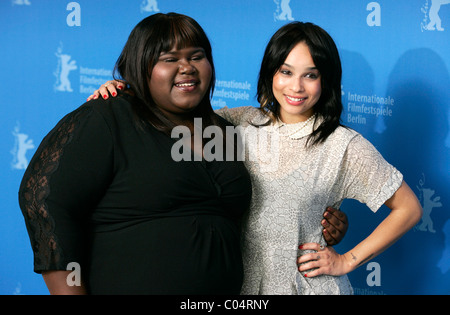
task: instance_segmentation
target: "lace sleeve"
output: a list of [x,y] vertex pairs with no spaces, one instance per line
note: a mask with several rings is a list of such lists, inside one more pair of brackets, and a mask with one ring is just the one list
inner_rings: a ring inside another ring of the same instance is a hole
[[[89,174],[93,168],[98,167],[96,177],[100,174],[107,174],[109,165],[108,161],[102,153],[110,150],[111,142],[104,138],[108,131],[106,127],[100,127],[105,125],[91,107],[82,107],[63,118],[49,134],[45,137],[32,159],[29,166],[24,175],[19,191],[19,201],[26,224],[34,254],[34,272],[41,272],[45,270],[66,270],[67,264],[72,261],[82,262],[83,236],[85,232],[85,216],[88,209],[92,207],[93,196],[98,196],[101,189],[101,180],[97,180]],[[99,164],[93,157],[92,146],[103,161]],[[92,162],[92,167],[85,166]],[[88,154],[92,154],[89,162]]]

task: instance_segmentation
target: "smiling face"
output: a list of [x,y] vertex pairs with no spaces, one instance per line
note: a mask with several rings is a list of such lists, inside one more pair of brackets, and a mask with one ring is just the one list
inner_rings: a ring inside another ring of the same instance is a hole
[[153,67],[149,84],[150,93],[156,105],[169,119],[179,117],[187,114],[197,107],[209,90],[212,77],[212,69],[211,65],[206,57],[203,49],[198,47],[189,47],[178,49],[174,48],[166,52],[162,52],[155,66]]
[[308,47],[304,42],[300,42],[293,48],[280,68],[273,77],[272,87],[274,96],[280,105],[279,110],[280,119],[286,123],[295,123],[305,121],[314,114],[314,106],[319,100],[322,92],[321,83],[321,76],[319,71],[315,65]]

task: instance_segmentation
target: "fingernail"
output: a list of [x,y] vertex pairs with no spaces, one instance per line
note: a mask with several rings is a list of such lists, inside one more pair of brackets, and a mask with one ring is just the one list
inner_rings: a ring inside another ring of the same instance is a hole
[[303,249],[303,245],[300,245],[299,244],[298,249]]
[[305,275],[303,276],[307,278],[308,277],[307,274],[303,274]]
[[109,97],[107,95],[103,95],[103,98],[106,99]]
[[116,92],[113,92],[112,95],[114,97],[117,95]]
[[96,99],[99,97],[96,95],[94,95],[93,98]]
[[117,86],[118,89],[121,90],[124,88],[121,86]]

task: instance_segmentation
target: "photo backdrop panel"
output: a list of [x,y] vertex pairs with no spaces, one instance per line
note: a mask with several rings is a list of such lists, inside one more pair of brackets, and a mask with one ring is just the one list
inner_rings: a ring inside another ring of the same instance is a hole
[[[343,65],[342,98],[344,106],[342,123],[360,132],[374,144],[387,160],[398,168],[419,198],[424,209],[423,219],[402,239],[386,252],[349,275],[356,294],[450,294],[450,215],[449,211],[450,155],[450,1],[446,0],[350,0],[345,2],[334,0],[251,0],[205,1],[160,0],[104,1],[5,0],[0,2],[0,41],[2,45],[0,70],[4,78],[0,110],[1,149],[0,154],[3,210],[0,225],[0,294],[48,294],[41,276],[33,272],[31,248],[17,200],[17,191],[25,169],[41,140],[64,115],[81,105],[98,86],[111,78],[112,70],[132,28],[145,17],[156,12],[179,12],[193,17],[203,26],[212,43],[217,75],[213,106],[217,108],[249,105],[258,106],[255,97],[258,72],[265,46],[272,35],[279,27],[293,20],[309,21],[321,26],[333,36],[339,48]],[[350,219],[349,233],[336,250],[344,252],[363,239],[390,212],[385,206],[373,215],[365,206],[353,201],[345,201],[342,207]]]

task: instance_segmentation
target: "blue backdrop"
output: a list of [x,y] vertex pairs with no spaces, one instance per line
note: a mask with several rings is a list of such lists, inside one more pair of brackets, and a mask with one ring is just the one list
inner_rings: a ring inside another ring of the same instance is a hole
[[[0,114],[1,219],[0,224],[0,294],[48,294],[40,275],[33,273],[31,248],[17,200],[18,187],[28,162],[42,139],[63,115],[81,105],[92,91],[111,77],[111,70],[132,28],[149,13],[174,11],[192,16],[203,26],[212,43],[217,73],[216,91],[213,102],[215,108],[257,105],[255,98],[257,74],[265,45],[276,30],[290,20],[312,21],[326,29],[336,41],[343,61],[343,101],[345,109],[342,119],[344,123],[360,132],[376,146],[386,159],[397,167],[420,199],[424,209],[423,220],[401,240],[382,255],[350,274],[356,294],[450,294],[450,288],[450,171],[450,0],[314,0],[230,0],[224,1],[186,0],[80,0],[75,2],[60,0],[1,0],[0,5],[0,72],[2,76]],[[386,206],[374,215],[364,206],[352,200],[342,205],[350,220],[350,229],[344,241],[336,249],[343,252],[359,241],[387,215]]]

